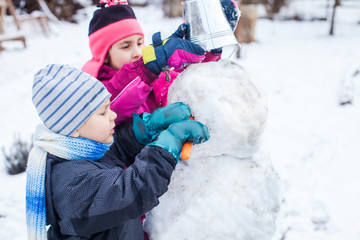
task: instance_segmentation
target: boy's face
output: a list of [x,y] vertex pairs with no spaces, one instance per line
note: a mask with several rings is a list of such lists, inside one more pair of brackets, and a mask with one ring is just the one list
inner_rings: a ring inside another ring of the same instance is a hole
[[112,45],[109,50],[104,62],[111,67],[116,70],[117,70],[121,69],[123,65],[138,60],[142,55],[143,41],[143,36],[139,35],[132,35],[130,36],[120,40]]
[[103,103],[85,122],[72,136],[77,138],[78,136],[92,140],[101,143],[110,144],[113,140],[113,136],[115,124],[114,120],[115,120],[117,116],[115,112],[110,109],[110,101],[109,99]]

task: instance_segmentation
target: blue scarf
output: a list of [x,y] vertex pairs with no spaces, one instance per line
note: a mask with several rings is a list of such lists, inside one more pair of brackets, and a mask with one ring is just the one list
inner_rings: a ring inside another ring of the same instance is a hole
[[106,152],[109,148],[111,144],[104,144],[80,137],[74,138],[56,134],[43,125],[37,126],[34,137],[34,146],[29,155],[27,167],[26,203],[26,216],[28,236],[30,240],[34,239],[38,240],[43,239],[47,239],[46,228],[45,185],[45,177],[47,153],[48,152],[60,158],[71,160],[78,160],[85,159],[95,161],[103,157]]

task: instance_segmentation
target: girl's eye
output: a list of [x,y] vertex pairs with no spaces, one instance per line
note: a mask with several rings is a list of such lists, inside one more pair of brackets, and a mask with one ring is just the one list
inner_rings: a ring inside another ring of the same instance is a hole
[[138,45],[139,46],[143,45],[143,43],[141,42],[139,42]]

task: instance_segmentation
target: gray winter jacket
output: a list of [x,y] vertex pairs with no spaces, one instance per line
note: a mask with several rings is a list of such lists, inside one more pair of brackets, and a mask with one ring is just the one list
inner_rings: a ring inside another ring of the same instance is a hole
[[172,155],[164,149],[156,147],[143,146],[136,141],[132,128],[128,125],[117,126],[114,135],[114,143],[102,159],[95,161],[83,160],[71,161],[48,154],[46,170],[46,204],[47,224],[52,225],[48,231],[48,239],[76,239],[143,240],[144,236],[142,224],[140,217],[153,208],[158,204],[158,198],[167,191],[171,175],[177,162]]

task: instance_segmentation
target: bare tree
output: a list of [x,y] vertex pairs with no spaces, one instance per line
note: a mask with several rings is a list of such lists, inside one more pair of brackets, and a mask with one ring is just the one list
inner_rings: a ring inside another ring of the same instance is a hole
[[276,14],[279,13],[280,9],[287,3],[287,0],[239,0],[240,5],[243,4],[262,4],[265,6],[266,14],[269,19],[273,19]]
[[178,17],[182,16],[182,0],[164,0],[163,3],[163,10],[165,14],[165,16],[172,18],[173,17]]
[[331,19],[331,23],[329,35],[334,35],[334,27],[335,19],[336,7],[339,6],[340,6],[341,2],[341,0],[335,0],[333,7],[332,17]]
[[43,11],[47,10],[49,11],[47,15],[51,15],[55,16],[58,20],[65,20],[71,22],[76,22],[75,17],[76,11],[85,7],[76,0],[12,0],[17,8],[19,8],[23,11],[30,13],[37,10],[43,10]]
[[265,9],[266,9],[267,16],[269,19],[273,19],[276,14],[279,13],[280,9],[286,4],[286,1],[284,0],[264,0]]

